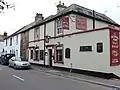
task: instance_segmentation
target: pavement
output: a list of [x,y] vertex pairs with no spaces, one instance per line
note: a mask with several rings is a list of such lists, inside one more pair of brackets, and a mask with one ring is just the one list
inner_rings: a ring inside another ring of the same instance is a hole
[[116,88],[116,90],[120,90],[120,80],[118,79],[106,79],[90,76],[84,75],[76,73],[71,72],[73,73],[71,73],[66,71],[59,70],[52,68],[48,68],[36,65],[32,65],[33,68],[40,71],[47,73],[50,73],[51,74],[60,76],[73,79],[76,80],[85,82],[94,84],[103,86],[112,88]]
[[12,68],[7,67],[9,66],[4,66],[0,65],[0,90],[117,90],[114,88],[106,87],[99,85],[94,84],[81,81],[76,80],[69,78],[68,78],[61,76],[55,75],[50,73],[49,72],[53,72],[56,73],[60,71],[58,71],[49,69],[45,69],[49,71],[48,72],[48,73],[46,72],[42,72],[46,70],[40,71],[38,70],[40,69],[34,70],[36,69],[24,70],[16,70]]

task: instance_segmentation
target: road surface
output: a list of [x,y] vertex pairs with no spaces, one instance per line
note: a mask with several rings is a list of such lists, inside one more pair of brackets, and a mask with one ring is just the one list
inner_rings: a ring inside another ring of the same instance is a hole
[[47,73],[41,72],[33,69],[29,70],[15,70],[12,68],[7,67],[9,66],[4,66],[0,65],[0,90],[113,90],[113,89],[106,87],[101,86],[93,84],[80,81],[78,81],[71,79],[58,76],[49,74]]

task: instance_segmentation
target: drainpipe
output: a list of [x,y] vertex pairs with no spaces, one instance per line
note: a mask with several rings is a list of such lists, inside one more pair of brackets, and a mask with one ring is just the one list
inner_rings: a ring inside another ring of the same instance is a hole
[[95,11],[93,9],[93,29],[95,29]]
[[44,67],[45,65],[45,49],[46,37],[46,24],[44,24]]

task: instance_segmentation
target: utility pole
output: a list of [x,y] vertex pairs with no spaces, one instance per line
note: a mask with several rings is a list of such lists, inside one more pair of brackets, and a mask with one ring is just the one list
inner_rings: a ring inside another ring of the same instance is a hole
[[95,29],[95,11],[93,9],[93,29]]

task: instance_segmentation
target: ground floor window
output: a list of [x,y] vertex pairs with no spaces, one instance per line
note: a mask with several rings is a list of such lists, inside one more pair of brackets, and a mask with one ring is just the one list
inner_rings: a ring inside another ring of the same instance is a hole
[[57,46],[56,51],[56,62],[61,63],[63,63],[63,45],[59,45],[61,46]]
[[97,51],[98,53],[102,53],[103,51],[103,43],[102,42],[98,42],[97,45]]
[[40,60],[44,60],[44,50],[40,50]]
[[35,53],[35,61],[39,61],[38,54],[38,50],[36,50]]
[[71,55],[70,48],[66,48],[65,51],[65,58],[70,58],[70,53]]
[[33,59],[33,50],[31,50],[30,55],[30,59]]

